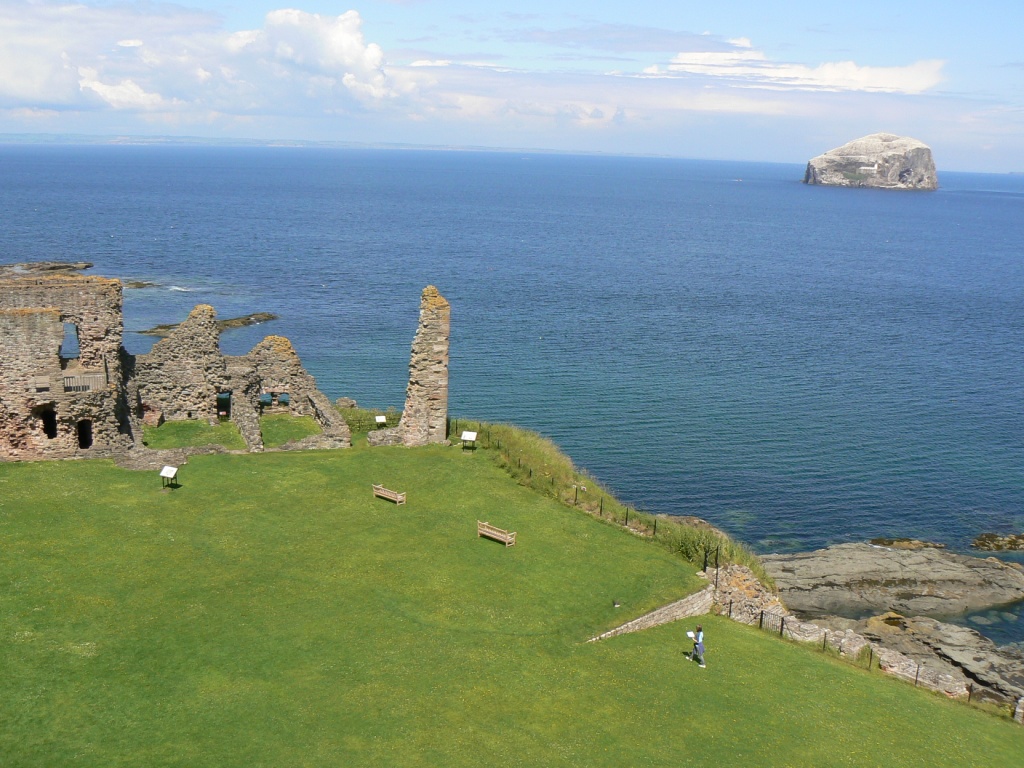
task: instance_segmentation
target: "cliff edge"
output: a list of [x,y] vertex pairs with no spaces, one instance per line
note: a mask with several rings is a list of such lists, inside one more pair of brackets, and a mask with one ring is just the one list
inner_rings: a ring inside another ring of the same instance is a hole
[[930,148],[918,140],[886,133],[876,133],[850,142],[811,159],[806,166],[804,183],[821,185],[894,189],[933,190],[938,189],[938,181],[934,162]]

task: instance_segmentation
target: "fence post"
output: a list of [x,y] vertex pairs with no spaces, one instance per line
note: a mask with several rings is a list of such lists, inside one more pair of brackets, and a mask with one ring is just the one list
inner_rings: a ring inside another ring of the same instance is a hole
[[826,629],[823,633],[823,645],[822,650],[824,653],[827,649],[828,630]]
[[602,496],[600,500],[599,515],[603,517],[603,505],[604,497]]
[[709,551],[705,546],[704,553],[703,568],[702,570],[706,573],[708,565],[708,561]]
[[578,504],[578,496],[579,490],[578,486],[574,486],[575,491],[574,500],[574,505]]
[[784,618],[783,616],[780,622],[780,637],[784,637],[785,616]]
[[529,468],[529,479],[533,480],[532,479],[533,471],[532,472],[532,468],[533,467]]
[[973,687],[974,687],[973,683],[970,683],[968,687],[968,697],[967,702],[970,703],[972,699],[973,691]]
[[629,513],[629,509],[627,506],[625,509],[625,520],[624,525],[628,527]]
[[873,646],[869,646],[869,659],[867,667],[869,671],[870,670],[872,665],[873,659]]
[[720,570],[716,562],[715,588],[717,591],[718,587],[719,581],[719,576]]
[[919,686],[918,685],[919,676],[921,667],[920,663],[917,664],[917,669],[915,675],[915,687]]
[[733,601],[731,600],[730,599],[728,616],[731,620],[732,616]]
[[763,627],[764,609],[760,612],[759,623],[759,629],[763,629]]
[[653,537],[656,538],[657,534],[657,528],[658,520],[656,516],[654,519],[654,524]]

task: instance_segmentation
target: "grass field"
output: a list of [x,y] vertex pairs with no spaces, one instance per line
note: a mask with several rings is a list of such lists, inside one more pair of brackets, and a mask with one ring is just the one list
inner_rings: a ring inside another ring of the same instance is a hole
[[[1024,753],[1023,728],[721,619],[706,617],[708,669],[685,662],[684,622],[588,645],[586,638],[699,587],[693,567],[658,546],[519,486],[483,454],[436,447],[193,457],[179,472],[181,487],[163,492],[155,472],[129,472],[104,461],[0,464],[0,766],[384,766],[883,765],[1018,766]],[[514,549],[475,537],[477,518],[519,532]],[[400,508],[371,496],[372,482],[409,494]]]
[[246,450],[246,445],[236,425],[230,421],[224,421],[213,425],[201,420],[167,421],[159,427],[144,426],[144,444],[150,448],[160,449],[201,446],[211,444],[221,445],[230,450]]

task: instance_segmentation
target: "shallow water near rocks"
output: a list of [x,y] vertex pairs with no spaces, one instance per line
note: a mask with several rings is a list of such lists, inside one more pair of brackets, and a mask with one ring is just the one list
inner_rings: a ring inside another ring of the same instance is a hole
[[[627,502],[647,510],[705,517],[760,551],[793,551],[885,535],[940,541],[961,552],[979,532],[1024,532],[1024,388],[1019,351],[1024,322],[1024,177],[941,173],[938,193],[916,193],[804,187],[801,166],[593,156],[279,148],[9,146],[0,148],[3,261],[92,260],[96,273],[157,284],[125,292],[126,346],[142,353],[154,342],[137,331],[182,319],[196,302],[212,303],[222,318],[271,311],[281,319],[223,334],[225,352],[243,353],[270,332],[288,336],[327,395],[353,397],[366,406],[401,406],[420,289],[434,283],[452,303],[451,409],[453,414],[513,422],[544,433]],[[985,634],[1024,639],[1018,611],[985,626]]]

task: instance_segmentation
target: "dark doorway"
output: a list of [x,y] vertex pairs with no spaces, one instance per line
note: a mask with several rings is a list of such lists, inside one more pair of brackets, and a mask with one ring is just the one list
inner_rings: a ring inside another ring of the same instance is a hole
[[93,426],[91,420],[82,420],[77,423],[77,429],[78,445],[80,449],[87,449],[91,447],[93,443]]
[[55,411],[52,408],[41,411],[40,416],[42,423],[44,433],[48,439],[54,439],[57,435],[57,419]]
[[216,403],[218,418],[222,420],[229,419],[231,414],[231,392],[223,392],[216,395]]

